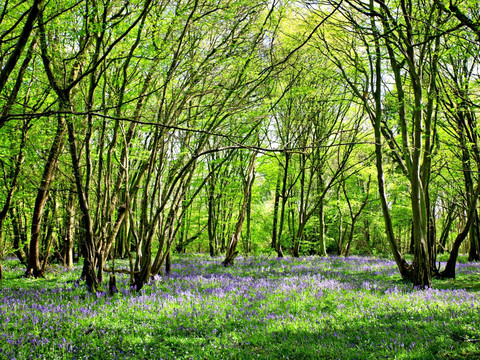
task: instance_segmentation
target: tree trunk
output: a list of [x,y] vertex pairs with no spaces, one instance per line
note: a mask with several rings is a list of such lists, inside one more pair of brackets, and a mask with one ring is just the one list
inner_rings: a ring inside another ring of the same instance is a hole
[[[96,246],[94,240],[92,223],[86,191],[83,187],[82,182],[82,176],[80,170],[80,162],[74,125],[71,116],[65,120],[67,126],[69,141],[69,148],[71,157],[75,180],[76,189],[80,208],[83,228],[83,240],[84,244],[83,249],[84,264],[83,269],[83,275],[86,280],[87,288],[89,292],[94,292],[98,291],[99,283],[98,279],[95,273],[96,253]],[[59,96],[61,112],[65,113],[69,111],[71,107],[68,91]]]
[[59,156],[62,152],[66,130],[64,114],[60,113],[58,116],[57,127],[56,133],[50,148],[48,157],[44,169],[40,185],[38,189],[33,211],[29,251],[28,264],[26,272],[26,276],[32,276],[37,277],[42,275],[41,272],[39,257],[39,243],[41,226],[45,205],[48,198],[49,191],[53,180]]
[[[97,278],[99,283],[102,283],[104,279],[103,273],[103,269],[106,262],[111,252],[111,249],[119,233],[125,217],[126,215],[126,205],[123,205],[118,208],[117,213],[117,218],[114,225],[109,233],[108,238],[104,240],[102,248],[98,252]],[[115,251],[113,256],[116,256]]]
[[3,234],[3,221],[0,221],[0,283],[3,279],[2,261],[4,255],[3,252],[3,238],[2,240]]
[[[301,244],[303,240],[304,234],[304,229],[306,224],[308,220],[306,205],[305,192],[305,182],[306,154],[302,153],[300,156],[300,194],[298,212],[298,227],[295,238],[293,242],[293,257],[299,257]],[[320,199],[321,201],[324,199]]]
[[475,217],[472,223],[469,236],[470,240],[469,255],[468,260],[471,261],[480,261],[480,223],[478,214],[478,210],[475,210]]
[[[403,278],[410,278],[410,268],[399,250],[397,242],[394,236],[393,228],[385,189],[382,149],[381,120],[382,122],[382,69],[381,65],[382,57],[380,49],[378,32],[373,18],[371,18],[371,22],[375,37],[375,67],[374,72],[375,86],[373,91],[375,107],[374,112],[370,115],[373,123],[375,140],[375,155],[376,163],[378,188],[385,225],[385,229],[388,241],[390,245],[392,253],[400,273]],[[370,7],[373,11],[373,1],[370,0]]]
[[70,189],[68,198],[67,211],[67,217],[65,222],[66,232],[64,242],[64,256],[65,266],[69,268],[69,269],[73,269],[74,245],[75,223],[75,189],[73,185]]
[[209,179],[208,196],[208,220],[207,227],[208,225],[209,247],[209,252],[211,257],[217,256],[217,250],[216,245],[217,241],[216,227],[217,224],[215,216],[215,183],[216,181],[214,173],[212,173]]
[[[360,215],[368,202],[370,185],[371,177],[369,177],[366,188],[366,195],[361,205],[356,213],[353,212],[353,208],[351,203],[348,197],[347,191],[346,190],[345,181],[342,182],[342,186],[343,192],[348,204],[351,221],[350,231],[347,239],[347,243],[342,251],[344,256],[348,257],[351,245],[353,238],[355,226],[357,220]],[[401,244],[400,247],[401,249]]]
[[467,221],[465,225],[463,230],[458,234],[452,246],[452,251],[451,249],[450,255],[444,270],[440,274],[441,277],[448,278],[455,278],[455,273],[456,263],[458,256],[459,250],[462,243],[467,236],[471,226],[471,224],[474,220],[477,200],[480,193],[480,183],[478,183],[474,193],[471,198],[471,202],[468,210],[467,217]]
[[[18,179],[23,162],[24,158],[24,154],[23,150],[25,145],[27,128],[28,128],[25,123],[22,130],[21,140],[19,152],[15,162],[15,169],[12,175],[11,183],[7,192],[5,202],[0,212],[0,261],[3,257],[3,242],[2,242],[4,222],[8,215],[15,190],[17,186]],[[23,257],[20,253],[18,247],[15,247],[18,257],[23,260]]]
[[28,241],[21,214],[12,206],[9,210],[13,231],[13,245],[17,258],[22,264],[27,265],[27,260],[26,254],[28,254]]
[[291,156],[287,151],[285,154],[285,163],[282,182],[281,199],[282,199],[280,213],[279,229],[278,234],[277,247],[276,249],[278,257],[283,257],[282,243],[282,238],[284,225],[285,215],[285,210],[287,199],[287,185],[288,173],[290,157]]
[[440,236],[439,243],[441,246],[441,251],[444,252],[447,246],[447,241],[454,218],[454,211],[455,207],[453,203],[451,203],[448,210],[447,217],[445,220],[442,228],[442,232]]
[[254,178],[255,162],[256,157],[257,153],[253,153],[253,154],[251,159],[244,191],[244,196],[242,208],[241,208],[237,222],[234,233],[232,235],[229,243],[224,261],[221,263],[225,266],[233,265],[235,257],[238,255],[238,251],[236,249],[241,233],[246,214],[249,196],[250,196],[251,186]]
[[276,250],[277,248],[277,235],[278,219],[279,205],[280,195],[281,173],[279,172],[277,176],[276,186],[275,188],[274,207],[273,220],[272,229],[271,248]]
[[326,257],[327,255],[325,237],[325,221],[324,208],[323,199],[318,209],[319,212],[318,217],[319,215],[318,232],[319,236],[318,241],[318,249],[317,253],[319,256]]
[[[327,255],[325,237],[325,225],[324,202],[324,198],[323,195],[318,206],[318,217],[319,221],[317,227],[318,225],[317,255],[324,257],[328,256]],[[319,195],[324,193],[325,186],[322,172],[319,171],[317,181],[317,191]]]
[[[467,200],[467,207],[470,208],[470,204],[473,200],[474,187],[473,183],[471,162],[467,144],[465,124],[466,122],[464,113],[460,111],[456,113],[456,118],[457,132],[459,136],[459,139],[462,152],[462,168],[464,177],[466,198]],[[478,244],[479,228],[478,212],[475,210],[474,216],[471,222],[469,233],[470,244],[469,253],[469,261],[479,260]]]
[[165,272],[167,275],[170,274],[171,270],[171,252],[169,248],[168,250],[165,261]]
[[426,241],[426,217],[425,208],[426,204],[420,176],[420,156],[421,150],[422,106],[421,99],[422,95],[420,93],[422,90],[418,83],[415,87],[416,97],[415,106],[416,110],[414,116],[415,122],[415,126],[414,147],[412,157],[412,169],[410,182],[411,184],[411,198],[413,222],[414,256],[412,279],[413,285],[421,287],[430,287],[432,275],[430,266],[429,253]]
[[252,196],[252,189],[253,183],[255,179],[255,174],[254,172],[253,177],[253,178],[250,184],[249,196],[248,198],[246,214],[246,223],[247,221],[246,228],[247,226],[246,233],[246,253],[251,253],[252,251],[252,243],[251,218]]

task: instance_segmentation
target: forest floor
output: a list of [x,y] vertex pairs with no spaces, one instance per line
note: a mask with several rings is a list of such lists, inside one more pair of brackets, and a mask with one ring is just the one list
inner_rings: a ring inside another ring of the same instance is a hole
[[69,272],[59,267],[53,267],[44,279],[28,279],[21,277],[24,270],[16,260],[4,261],[4,279],[0,286],[0,359],[297,359],[480,359],[480,263],[458,263],[456,280],[447,281],[435,280],[433,288],[425,290],[413,289],[411,284],[401,280],[393,261],[369,257],[329,258],[310,257],[281,259],[264,257],[239,258],[233,267],[223,268],[220,258],[212,259],[201,255],[173,258],[172,273],[168,276],[158,277],[139,292],[130,289],[128,275],[117,275],[118,294],[111,296],[107,293],[87,294],[84,283],[78,282],[80,266]]

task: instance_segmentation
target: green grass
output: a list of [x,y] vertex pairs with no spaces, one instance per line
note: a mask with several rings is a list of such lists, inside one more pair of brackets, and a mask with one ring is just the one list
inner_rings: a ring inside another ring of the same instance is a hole
[[23,270],[16,262],[5,262],[5,279],[1,285],[0,306],[0,358],[33,359],[115,359],[331,359],[480,359],[480,333],[479,264],[460,264],[454,281],[435,280],[433,288],[428,290],[415,290],[398,276],[395,266],[391,261],[369,258],[305,258],[280,260],[266,257],[239,259],[234,267],[225,268],[219,265],[220,260],[203,257],[175,258],[171,276],[158,278],[138,293],[129,289],[127,277],[118,276],[119,292],[112,297],[104,293],[88,294],[83,283],[77,283],[80,267],[70,272],[57,267],[43,279],[26,279],[20,276]]

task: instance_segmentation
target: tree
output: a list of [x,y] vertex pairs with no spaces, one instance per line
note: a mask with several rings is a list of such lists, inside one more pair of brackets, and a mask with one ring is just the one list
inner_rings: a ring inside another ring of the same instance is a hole
[[463,176],[464,178],[467,215],[466,225],[456,238],[453,244],[447,264],[441,275],[445,277],[455,277],[455,266],[460,246],[465,238],[469,235],[470,243],[469,260],[480,260],[479,218],[476,206],[478,194],[479,181],[472,175],[476,172],[472,169],[472,161],[476,164],[477,172],[480,167],[480,155],[478,147],[477,124],[475,111],[473,109],[474,104],[473,95],[474,87],[473,74],[478,68],[478,46],[475,42],[457,41],[456,45],[461,48],[456,51],[451,51],[441,61],[442,70],[439,80],[443,90],[441,99],[445,112],[446,119],[445,128],[455,139],[460,149]]
[[[341,183],[343,194],[347,203],[350,217],[350,221],[348,235],[346,239],[346,243],[339,241],[338,248],[338,255],[343,255],[346,257],[349,255],[350,249],[354,234],[355,225],[360,215],[364,209],[367,204],[369,196],[370,190],[370,186],[371,178],[370,175],[366,184],[367,185],[360,184],[356,186],[364,191],[365,196],[360,205],[355,212],[353,208],[352,202],[349,197],[346,187],[346,181],[342,176],[342,181]],[[340,239],[344,240],[344,236],[341,236]]]
[[[376,149],[377,177],[388,238],[402,277],[410,278],[417,286],[430,286],[432,276],[433,242],[430,219],[430,205],[428,187],[430,177],[433,142],[432,122],[435,96],[435,74],[437,70],[438,56],[435,51],[438,46],[439,36],[431,31],[430,25],[435,18],[439,24],[443,18],[434,16],[439,12],[435,6],[426,8],[419,4],[415,6],[411,3],[401,2],[398,11],[392,11],[395,5],[376,1],[365,2],[350,2],[343,9],[343,15],[351,26],[351,33],[358,37],[365,52],[359,52],[358,43],[348,49],[333,49],[327,44],[334,62],[341,72],[369,116],[374,129]],[[415,252],[415,258],[411,267],[407,265],[401,254],[394,235],[385,192],[382,150],[382,136],[390,148],[392,156],[405,174],[410,184],[412,216],[412,233]],[[383,104],[386,98],[382,87],[385,77],[383,61],[385,51],[392,70],[397,99],[399,135],[394,133],[385,118],[383,111]],[[407,108],[405,85],[411,90],[413,107]],[[349,72],[342,63],[345,59],[352,64],[353,72]],[[345,54],[340,61],[339,53]],[[430,77],[423,76],[428,70]],[[363,85],[360,81],[359,75],[363,77]],[[413,130],[410,138],[409,128]],[[425,91],[429,96],[424,99]],[[408,82],[403,79],[408,75]],[[424,13],[426,18],[422,19]]]
[[231,236],[230,240],[227,246],[225,258],[222,263],[224,266],[233,265],[235,257],[238,255],[238,251],[236,249],[242,230],[243,225],[247,211],[249,201],[251,193],[252,186],[254,178],[255,166],[255,160],[258,153],[254,152],[251,157],[248,169],[247,177],[244,186],[244,193],[242,205],[239,214],[238,219],[234,231]]

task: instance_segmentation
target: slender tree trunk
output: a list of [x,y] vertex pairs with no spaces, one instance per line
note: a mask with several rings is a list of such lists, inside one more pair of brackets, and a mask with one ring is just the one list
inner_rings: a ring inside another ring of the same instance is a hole
[[301,244],[303,240],[304,234],[304,229],[306,224],[308,220],[306,207],[305,190],[305,182],[306,154],[302,153],[300,156],[300,195],[299,199],[300,201],[298,211],[298,227],[294,241],[293,246],[293,257],[299,257]]
[[437,237],[435,216],[435,208],[432,206],[430,201],[428,201],[427,210],[427,245],[429,253],[430,265],[431,270],[434,275],[436,271],[437,248],[436,243],[437,245]]
[[168,250],[165,261],[165,272],[167,275],[170,274],[171,270],[171,251],[169,248]]
[[470,241],[469,254],[468,260],[471,261],[480,261],[480,223],[478,214],[478,210],[475,210],[475,217],[472,223],[470,230],[469,237]]
[[447,245],[447,241],[454,218],[454,211],[455,207],[453,203],[449,206],[447,217],[444,222],[442,229],[442,232],[440,236],[439,242],[441,246],[441,252],[445,252]]
[[[186,251],[186,246],[188,245],[187,238],[187,229],[189,229],[190,219],[190,213],[189,208],[188,208],[186,199],[185,198],[182,202],[182,212],[185,213],[184,218],[181,224],[179,232],[179,240],[176,247],[176,251],[179,253],[185,253]],[[207,226],[208,228],[208,223]]]
[[[15,169],[12,176],[10,187],[7,192],[5,202],[0,212],[0,261],[3,257],[3,252],[4,248],[2,239],[3,235],[4,222],[6,219],[10,209],[11,204],[17,184],[18,179],[23,162],[24,158],[24,154],[23,150],[25,145],[27,128],[27,124],[24,124],[22,131],[21,140],[19,153],[16,159],[15,164]],[[16,251],[19,258],[23,260],[23,257],[18,249]],[[1,262],[0,265],[0,280],[2,279],[1,266]]]
[[4,249],[3,242],[3,221],[0,221],[0,283],[3,279],[2,260],[4,255],[3,252],[3,247]]
[[282,201],[281,203],[280,218],[278,236],[277,245],[277,249],[276,247],[278,257],[283,257],[282,243],[282,239],[285,217],[285,210],[287,199],[287,187],[288,173],[290,158],[291,155],[287,152],[285,154],[285,165],[283,174],[282,185],[281,197]]
[[27,265],[27,260],[26,254],[28,254],[28,249],[27,245],[28,241],[25,229],[24,229],[22,217],[20,213],[14,208],[16,207],[11,207],[9,210],[11,222],[12,222],[13,234],[13,245],[17,258],[22,264]]
[[472,202],[470,204],[467,215],[467,220],[465,225],[463,229],[457,236],[452,246],[449,258],[446,265],[444,270],[440,274],[441,277],[448,278],[455,278],[455,273],[456,263],[458,256],[459,250],[462,243],[467,236],[471,226],[471,224],[474,220],[477,200],[480,193],[480,183],[478,183],[476,187],[475,192],[471,198]]
[[281,176],[281,172],[279,172],[277,176],[275,191],[274,204],[273,222],[272,227],[272,234],[271,245],[272,249],[277,249],[277,238],[278,218],[280,194]]
[[73,269],[74,255],[74,246],[75,224],[75,215],[76,211],[75,206],[75,188],[72,183],[69,194],[68,198],[67,211],[67,215],[65,227],[66,227],[66,233],[64,243],[64,254],[65,266],[69,268],[69,269]]
[[[99,283],[102,283],[104,279],[103,270],[106,262],[111,252],[114,243],[117,237],[120,232],[124,219],[126,215],[126,206],[122,204],[117,211],[117,218],[110,232],[108,237],[103,244],[103,248],[98,253],[97,278]],[[112,257],[116,256],[115,251]]]
[[[473,184],[470,156],[467,146],[467,140],[465,134],[466,130],[464,124],[466,123],[464,113],[459,111],[457,114],[457,132],[459,135],[459,139],[462,152],[462,168],[464,177],[466,198],[467,198],[467,207],[470,207],[470,204],[473,200],[474,185]],[[469,235],[470,244],[469,253],[469,261],[480,260],[477,248],[478,247],[479,225],[478,213],[476,209],[470,226]]]
[[[338,222],[338,233],[337,252],[337,256],[341,256],[343,251],[346,234],[346,231],[344,231],[343,226],[343,214],[340,205],[340,189],[338,189],[337,194],[337,204]],[[348,229],[348,225],[347,223],[347,227]]]
[[41,267],[41,273],[44,274],[48,261],[55,239],[56,234],[54,230],[55,226],[55,220],[58,208],[58,203],[53,195],[51,198],[53,203],[49,206],[51,210],[50,220],[47,229],[46,235],[44,241],[43,261]]
[[209,182],[208,193],[209,191],[208,198],[208,220],[207,227],[208,225],[209,247],[209,252],[211,257],[217,256],[216,239],[217,235],[216,230],[215,204],[215,183],[216,181],[214,172],[212,173],[208,181]]
[[371,241],[370,222],[368,218],[366,217],[365,216],[363,223],[363,230],[362,232],[364,236],[365,242],[370,248],[372,244]]
[[[86,191],[83,187],[82,182],[82,176],[80,170],[80,160],[78,154],[76,136],[73,121],[70,117],[65,120],[68,131],[69,143],[69,147],[73,168],[76,188],[81,214],[82,223],[83,227],[82,231],[82,235],[84,243],[83,250],[84,264],[82,273],[85,277],[88,291],[92,292],[96,292],[99,286],[99,282],[95,273],[96,253],[96,247],[93,235],[93,228]],[[59,97],[61,112],[65,113],[70,110],[71,105],[68,92]]]
[[320,205],[319,204],[318,213],[319,218],[318,227],[318,249],[317,253],[319,256],[326,257],[327,255],[325,237],[325,221],[324,206],[323,199]]
[[224,261],[222,263],[224,266],[233,265],[235,257],[238,255],[238,251],[236,249],[241,233],[246,214],[249,196],[250,196],[251,186],[254,178],[255,162],[256,157],[257,153],[253,153],[250,163],[246,182],[244,192],[244,196],[242,208],[241,208],[237,222],[234,233],[232,235],[229,243]]
[[[342,251],[344,256],[347,257],[349,254],[350,248],[353,238],[355,226],[357,220],[360,215],[368,202],[371,178],[370,175],[366,187],[366,195],[359,208],[356,213],[354,213],[352,205],[348,196],[345,184],[345,181],[342,182],[342,186],[343,192],[349,208],[349,212],[351,221],[350,231],[347,239],[347,243]],[[401,250],[401,243],[400,248]]]
[[44,169],[40,185],[38,189],[33,211],[31,226],[31,231],[29,251],[28,264],[26,272],[26,276],[32,276],[37,277],[42,275],[41,272],[39,257],[39,248],[40,230],[45,206],[51,185],[53,181],[58,160],[63,148],[66,130],[64,114],[59,114],[58,117],[56,133],[50,148],[48,157]]
[[251,253],[252,249],[252,240],[251,219],[252,197],[252,188],[255,178],[255,174],[254,172],[253,177],[253,178],[250,184],[249,194],[248,198],[246,214],[246,223],[247,221],[246,228],[246,251],[247,253]]
[[[370,115],[373,123],[375,139],[375,153],[378,189],[385,225],[386,234],[396,263],[400,273],[403,278],[410,278],[410,268],[399,250],[397,242],[394,235],[391,217],[385,190],[385,186],[383,164],[381,127],[382,113],[382,95],[381,91],[382,87],[382,70],[381,63],[382,59],[379,41],[378,33],[372,17],[372,28],[374,29],[375,41],[375,83],[374,92],[375,112]],[[373,9],[373,0],[370,0],[370,8]]]
[[[324,197],[322,197],[318,206],[318,238],[317,242],[318,246],[317,254],[320,256],[325,257],[327,256],[325,237],[325,225],[324,202]],[[319,195],[324,193],[325,186],[322,172],[319,171],[317,181],[317,191]]]

